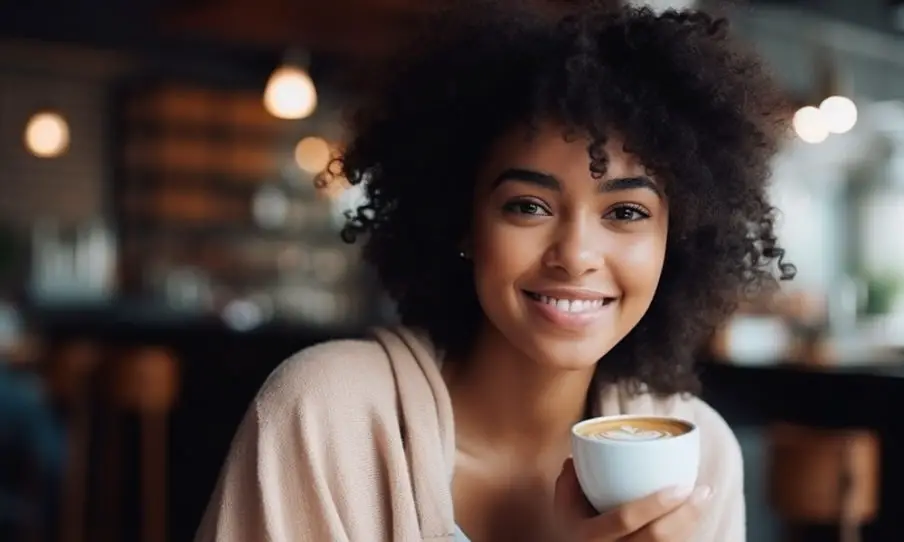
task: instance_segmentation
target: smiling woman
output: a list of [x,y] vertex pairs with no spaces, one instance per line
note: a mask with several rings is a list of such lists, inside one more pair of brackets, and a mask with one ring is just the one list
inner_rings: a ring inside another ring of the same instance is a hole
[[[199,541],[280,540],[551,540],[740,542],[745,536],[742,467],[738,443],[721,417],[693,394],[698,384],[693,368],[693,351],[742,297],[794,274],[793,266],[782,263],[765,190],[769,160],[784,129],[774,117],[779,94],[756,60],[730,39],[724,22],[697,11],[664,12],[592,3],[538,11],[514,1],[461,2],[385,66],[386,81],[368,88],[368,99],[356,110],[340,173],[365,188],[368,200],[351,214],[344,238],[364,237],[364,253],[395,300],[405,328],[375,331],[374,340],[321,344],[284,363],[262,390],[240,430],[199,537]],[[570,462],[570,427],[588,416],[617,414],[663,415],[692,422],[700,431],[701,452],[697,488],[676,488],[597,514],[584,499]]]
[[[776,274],[793,275],[791,266],[773,267],[781,254],[772,231],[773,211],[764,194],[770,159],[786,127],[779,115],[783,98],[754,57],[729,37],[726,22],[699,12],[613,10],[604,7],[584,8],[560,17],[488,2],[478,12],[451,12],[387,67],[385,84],[373,85],[369,101],[355,112],[350,143],[343,162],[345,176],[355,183],[367,175],[370,203],[360,209],[344,234],[348,239],[367,233],[365,252],[398,304],[404,324],[426,329],[433,340],[456,357],[465,357],[483,323],[478,271],[456,257],[472,230],[472,197],[482,195],[475,181],[516,166],[518,156],[549,149],[548,141],[565,138],[575,152],[548,159],[563,161],[586,178],[625,177],[652,179],[672,215],[657,215],[652,221],[669,225],[661,276],[649,312],[597,367],[599,379],[639,382],[662,394],[697,391],[691,356],[716,323],[734,308],[741,292],[753,292],[772,285]],[[550,173],[544,159],[540,161],[534,173]],[[641,175],[615,174],[613,168],[632,169]]]

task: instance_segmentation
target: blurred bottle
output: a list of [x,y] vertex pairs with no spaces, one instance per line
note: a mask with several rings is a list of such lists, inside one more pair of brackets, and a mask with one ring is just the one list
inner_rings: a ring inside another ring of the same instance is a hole
[[32,246],[31,293],[36,301],[47,304],[79,302],[96,302],[109,300],[115,293],[116,246],[112,233],[101,220],[93,220],[76,228],[73,235],[67,240],[56,221],[40,221],[32,228]]

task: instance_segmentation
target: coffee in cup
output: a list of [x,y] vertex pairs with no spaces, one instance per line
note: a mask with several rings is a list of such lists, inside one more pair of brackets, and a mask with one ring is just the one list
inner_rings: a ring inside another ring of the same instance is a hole
[[602,512],[670,487],[692,489],[696,482],[700,458],[699,432],[695,424],[679,418],[649,415],[629,415],[594,418],[578,423],[572,428],[572,450],[577,476],[584,494],[597,511]]
[[693,430],[693,425],[683,421],[675,419],[648,417],[638,417],[622,420],[601,420],[581,426],[577,433],[587,438],[597,440],[607,440],[630,441],[634,442],[665,439],[677,437]]

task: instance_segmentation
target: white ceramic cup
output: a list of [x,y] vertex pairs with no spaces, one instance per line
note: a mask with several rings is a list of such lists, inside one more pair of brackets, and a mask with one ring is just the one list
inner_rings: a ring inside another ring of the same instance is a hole
[[[691,490],[696,484],[700,460],[700,444],[699,431],[695,424],[678,418],[650,415],[625,415],[595,418],[576,423],[572,429],[572,449],[575,468],[580,485],[586,497],[598,512],[605,512],[628,502],[643,498],[663,489],[674,488]],[[628,436],[622,439],[590,437],[581,434],[582,428],[604,422],[630,421],[633,420],[659,420],[687,425],[688,431],[682,434],[665,438],[651,438],[651,434],[638,434],[635,439]]]

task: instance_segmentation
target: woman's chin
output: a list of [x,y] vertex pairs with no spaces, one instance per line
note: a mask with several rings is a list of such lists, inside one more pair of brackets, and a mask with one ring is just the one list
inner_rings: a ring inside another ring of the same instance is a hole
[[595,368],[599,360],[598,358],[590,360],[558,360],[547,363],[547,366],[563,371],[580,371],[591,370]]
[[564,337],[549,333],[548,330],[529,327],[512,326],[503,331],[494,326],[492,336],[497,342],[497,347],[506,344],[505,348],[513,348],[532,361],[535,366],[548,370],[565,371],[577,371],[593,369],[599,361],[617,342],[617,336],[608,329],[602,330],[585,337]]
[[594,368],[607,350],[602,350],[597,346],[590,348],[582,348],[580,344],[565,345],[558,344],[554,345],[537,345],[533,352],[526,352],[539,365],[546,368],[564,371],[580,371]]

